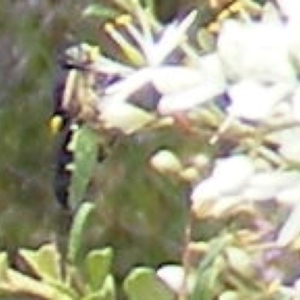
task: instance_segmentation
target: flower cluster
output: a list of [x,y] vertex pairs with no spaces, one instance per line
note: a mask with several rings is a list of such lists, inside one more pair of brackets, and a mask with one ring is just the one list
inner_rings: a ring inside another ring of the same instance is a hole
[[[196,19],[196,11],[193,11],[180,21],[176,20],[170,24],[162,26],[146,11],[141,8],[137,10],[135,19],[128,15],[119,16],[116,21],[105,25],[105,30],[118,46],[126,59],[127,63],[121,63],[100,55],[95,61],[92,67],[96,70],[96,74],[112,78],[100,86],[98,99],[96,105],[99,112],[99,121],[104,128],[115,128],[126,134],[133,134],[146,128],[160,124],[170,125],[181,114],[187,119],[189,128],[203,126],[203,115],[212,114],[206,121],[209,128],[214,127],[210,142],[215,142],[223,136],[232,137],[237,131],[239,140],[245,134],[246,152],[228,158],[224,157],[216,160],[210,176],[196,185],[191,197],[196,213],[200,214],[201,206],[209,200],[216,205],[213,215],[224,213],[224,209],[245,200],[249,202],[276,199],[294,205],[300,192],[297,188],[299,177],[297,170],[289,168],[299,163],[299,154],[300,146],[295,142],[300,134],[299,125],[300,87],[298,76],[300,69],[300,39],[298,33],[300,23],[296,14],[298,1],[280,1],[279,8],[268,2],[263,8],[259,20],[252,20],[250,15],[241,19],[229,19],[225,21],[217,38],[215,51],[204,54],[190,43],[190,30]],[[253,159],[248,156],[256,142],[256,147]],[[167,116],[171,122],[164,123]],[[218,109],[218,115],[212,115]],[[242,144],[241,139],[237,144]]]
[[269,1],[262,7],[260,17],[254,19],[247,13],[239,18],[225,20],[216,38],[215,48],[211,52],[204,51],[200,42],[195,46],[195,27],[197,23],[197,11],[192,11],[183,18],[166,25],[160,24],[148,11],[138,6],[133,16],[125,15],[105,25],[106,32],[116,44],[124,58],[122,63],[100,54],[89,66],[98,82],[96,89],[98,96],[94,104],[98,113],[97,120],[103,130],[115,129],[127,135],[132,135],[163,126],[171,127],[178,122],[191,134],[191,138],[200,136],[212,148],[220,151],[203,152],[204,147],[199,146],[199,151],[187,159],[179,157],[169,149],[161,149],[150,160],[152,167],[158,171],[188,181],[191,187],[190,199],[192,212],[199,219],[210,217],[219,218],[246,210],[253,218],[254,222],[261,224],[265,221],[263,213],[259,212],[261,203],[274,203],[290,215],[269,227],[273,235],[268,241],[275,247],[286,247],[294,244],[300,233],[300,174],[299,170],[300,156],[300,84],[299,80],[300,66],[300,9],[298,0],[283,1]]
[[[127,66],[102,56],[95,62],[96,70],[107,75],[113,73],[119,77],[114,80],[103,89],[97,105],[105,127],[116,127],[126,133],[133,133],[153,121],[153,114],[160,116],[173,115],[177,113],[187,114],[191,111],[207,109],[207,103],[213,103],[225,95],[231,100],[225,111],[226,118],[236,118],[261,123],[278,122],[288,120],[298,121],[299,115],[297,111],[299,96],[298,76],[300,59],[298,50],[300,43],[298,35],[298,23],[294,13],[289,13],[290,9],[283,0],[281,11],[269,3],[263,9],[260,21],[230,19],[225,21],[218,36],[216,49],[212,53],[202,54],[191,45],[189,32],[195,22],[197,13],[193,11],[180,21],[175,21],[165,26],[160,25],[147,12],[140,10],[134,20],[128,15],[120,16],[114,24],[110,23],[105,25],[105,30],[118,46],[128,62]],[[149,86],[155,93],[154,99],[149,99]],[[129,118],[128,123],[134,123],[132,127],[127,124],[125,117]],[[150,114],[143,108],[152,108]],[[117,115],[122,111],[127,113]],[[134,116],[138,118],[133,122]],[[148,94],[142,93],[143,89]]]

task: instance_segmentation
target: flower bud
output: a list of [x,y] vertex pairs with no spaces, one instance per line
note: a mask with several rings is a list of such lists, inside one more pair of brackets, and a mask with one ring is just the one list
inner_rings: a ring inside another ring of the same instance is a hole
[[153,168],[159,172],[163,174],[178,174],[181,170],[182,172],[182,166],[180,161],[176,155],[172,152],[169,150],[161,150],[158,152],[151,158],[150,163]]

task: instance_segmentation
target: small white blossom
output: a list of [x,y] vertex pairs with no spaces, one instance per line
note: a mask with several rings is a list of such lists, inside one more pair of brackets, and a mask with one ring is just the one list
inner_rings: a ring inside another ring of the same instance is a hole
[[191,195],[193,210],[199,215],[204,214],[219,216],[232,208],[253,203],[259,201],[276,200],[280,203],[286,206],[294,206],[297,201],[300,197],[300,176],[298,171],[260,171],[256,169],[255,163],[246,156],[239,155],[228,158],[219,160],[212,172],[211,176],[196,185]]
[[[158,269],[156,273],[161,280],[166,283],[166,285],[172,289],[174,291],[178,293],[181,289],[183,284],[185,275],[185,271],[183,267],[179,265],[164,265]],[[188,275],[188,279],[187,288],[190,293],[193,289],[193,287],[195,284],[195,277],[191,274],[192,275]]]
[[285,193],[299,184],[300,184],[300,176],[298,172],[292,171],[270,171],[266,172],[258,172],[253,176],[251,178],[245,187],[240,196],[251,201],[263,201],[273,199],[279,199],[283,200],[284,193]]
[[[195,109],[207,102],[224,93],[226,88],[226,81],[218,55],[213,54],[199,58],[196,71],[190,72],[190,75],[186,70],[185,75],[182,71],[182,76],[185,76],[185,79],[180,79],[184,82],[191,82],[185,89],[169,89],[162,97],[159,103],[158,108],[159,113],[163,115]],[[173,79],[177,78],[180,74],[176,75],[174,71],[174,74],[170,76],[168,81],[163,81],[163,77],[160,82],[156,79],[154,79],[158,88],[162,86],[164,82],[170,82],[170,86],[174,85],[176,81],[172,84]],[[167,91],[165,87],[163,91]]]
[[[111,97],[112,98],[117,98],[120,102],[128,100],[129,96],[147,84],[155,74],[155,70],[150,68],[142,68],[139,70],[137,70],[126,77],[117,81],[117,82],[111,84],[106,87],[104,92],[107,98]],[[99,99],[100,103],[103,102],[103,99]]]
[[300,140],[300,127],[294,127],[296,126],[278,131],[275,132],[269,135],[268,139],[279,146],[279,154],[284,158],[289,161],[296,163],[300,163],[300,145],[298,141]]
[[186,90],[177,93],[164,95],[161,99],[158,106],[158,112],[162,115],[169,115],[174,113],[186,111],[197,108],[199,105],[203,104],[209,100],[211,95],[212,95],[211,90],[201,89],[202,85],[201,86]]
[[284,15],[286,17],[290,20],[291,19],[299,19],[300,17],[300,2],[297,0],[277,0],[278,6],[279,4],[280,9]]
[[234,80],[240,80],[244,78],[255,79],[264,82],[278,82],[296,80],[296,72],[290,61],[286,30],[283,24],[273,23],[252,22],[244,23],[232,20],[227,20],[223,26],[218,41],[218,51],[229,79]]
[[254,173],[254,165],[252,161],[248,156],[240,155],[237,155],[226,158],[218,159],[217,161],[210,180],[214,182],[216,190],[219,190],[219,193],[224,195],[227,194],[233,194],[240,190]]
[[101,113],[99,118],[102,123],[104,128],[111,129],[117,129],[121,130],[124,134],[131,134],[144,127],[148,124],[154,121],[155,118],[153,114],[151,114],[144,110],[137,107],[126,102],[120,101],[115,101],[111,98],[109,102],[105,101],[102,103],[100,109]]
[[195,20],[197,13],[196,11],[193,11],[187,15],[183,21],[179,22],[175,22],[167,26],[164,30],[159,40],[147,45],[147,48],[144,48],[147,61],[149,65],[154,66],[161,65],[170,53],[180,45],[185,40],[187,32]]
[[202,78],[202,74],[200,70],[196,68],[192,68],[180,66],[165,66],[158,69],[152,77],[151,79],[153,84],[160,93],[165,94],[169,94],[183,91],[187,89],[192,88],[200,84]]
[[299,201],[300,193],[300,182],[299,173],[298,175],[297,173],[298,177],[297,183],[291,183],[289,187],[287,188],[279,192],[279,193],[276,198],[278,202],[282,204],[284,206],[293,207],[297,205]]
[[[195,210],[201,209],[201,206],[206,206],[208,202],[213,202],[218,205],[222,202],[221,206],[225,205],[227,208],[227,204],[233,205],[238,198],[237,197],[254,173],[255,170],[253,162],[247,156],[241,155],[238,155],[218,160],[212,172],[212,175],[197,185],[194,189],[191,195],[191,199]],[[225,201],[218,201],[222,198]]]
[[231,100],[231,103],[228,109],[229,114],[233,116],[255,121],[265,120],[267,118],[271,116],[277,104],[278,104],[288,96],[292,91],[292,86],[284,83],[267,85],[264,84],[255,80],[248,79],[244,79],[230,86],[228,90],[228,93]]
[[[117,21],[127,30],[128,37],[123,36],[116,28],[113,24],[107,24],[106,29],[109,35],[115,40],[126,55],[134,64],[141,65],[138,69],[119,64],[108,59],[100,59],[97,63],[96,68],[102,73],[109,75],[120,75],[120,77],[105,86],[101,92],[97,106],[100,113],[100,120],[104,125],[105,128],[116,128],[127,134],[132,133],[142,128],[154,120],[154,115],[140,108],[147,99],[140,98],[141,103],[137,103],[137,107],[129,103],[132,96],[146,86],[150,84],[162,94],[171,93],[191,87],[197,86],[203,77],[196,67],[174,66],[167,65],[166,61],[173,51],[180,49],[182,42],[184,42],[188,30],[195,19],[197,13],[193,11],[185,18],[180,22],[176,21],[160,29],[154,26],[146,14],[142,16],[140,27],[133,24],[130,16],[124,16]],[[100,68],[103,63],[103,69]],[[142,10],[140,13],[145,14]]]

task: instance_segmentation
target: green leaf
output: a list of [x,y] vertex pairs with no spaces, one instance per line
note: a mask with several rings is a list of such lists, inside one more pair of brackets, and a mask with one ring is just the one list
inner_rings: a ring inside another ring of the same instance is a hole
[[115,284],[113,277],[110,275],[108,275],[105,279],[103,285],[101,289],[95,292],[93,292],[84,297],[82,300],[114,300],[116,299],[116,295]]
[[92,290],[95,291],[99,290],[102,287],[103,283],[109,272],[111,265],[113,253],[111,248],[105,248],[107,249],[96,250],[92,250],[87,256],[85,262],[85,267],[88,279],[88,282],[91,287]]
[[20,255],[34,272],[38,276],[43,280],[48,282],[59,281],[61,280],[61,268],[60,264],[61,260],[61,257],[57,250],[56,246],[53,244],[46,244],[37,250],[21,249],[19,253]]
[[105,279],[103,286],[100,292],[100,297],[98,297],[102,300],[114,300],[116,299],[116,295],[115,284],[113,277],[110,275],[108,275]]
[[218,278],[220,271],[219,269],[212,267],[200,273],[199,269],[198,272],[197,285],[192,294],[191,299],[192,300],[211,300],[215,299],[217,287],[218,285]]
[[98,4],[91,4],[83,11],[83,15],[84,17],[88,17],[92,16],[94,17],[98,17],[102,19],[112,19],[116,17],[119,13],[117,10]]
[[89,217],[94,208],[94,204],[88,202],[84,202],[79,208],[74,218],[71,228],[68,246],[67,257],[70,262],[74,264],[76,264],[78,261],[81,245],[81,240]]
[[193,291],[191,296],[191,300],[210,300],[215,299],[218,282],[218,278],[221,271],[222,266],[216,263],[218,258],[223,253],[224,249],[228,243],[228,239],[224,236],[213,241],[210,245],[208,253],[200,263],[197,271],[196,280],[196,285]]
[[7,295],[14,295],[13,300],[18,295],[31,295],[34,299],[61,300],[71,300],[78,299],[78,296],[75,294],[61,292],[60,290],[56,289],[55,285],[49,284],[45,282],[26,275],[11,268],[7,270],[6,278],[0,281],[0,291]]
[[126,279],[124,283],[124,288],[127,295],[130,300],[170,300],[174,299],[174,295],[170,289],[166,287],[166,285],[159,279],[154,271],[150,269],[140,267],[132,271]]
[[71,151],[73,151],[74,155],[73,167],[72,171],[71,182],[69,189],[69,202],[72,209],[77,208],[79,204],[84,198],[86,194],[87,188],[90,182],[97,160],[99,145],[99,139],[98,134],[87,126],[83,125],[75,132],[71,143],[69,146]]

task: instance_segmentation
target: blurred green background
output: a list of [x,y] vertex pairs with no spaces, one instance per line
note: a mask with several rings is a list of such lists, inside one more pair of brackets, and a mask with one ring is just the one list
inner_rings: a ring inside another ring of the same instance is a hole
[[52,238],[53,232],[53,217],[58,209],[54,201],[51,183],[53,163],[53,137],[49,134],[47,124],[52,108],[51,101],[54,75],[56,64],[55,59],[57,50],[71,38],[76,37],[77,31],[83,34],[84,30],[79,28],[81,8],[87,4],[83,1],[75,5],[72,1],[34,1],[26,0],[15,1],[3,0],[0,7],[0,53],[1,79],[2,87],[0,93],[0,127],[1,143],[0,170],[0,203],[1,207],[0,228],[0,243],[2,249],[13,249],[20,246],[37,245]]
[[[64,216],[53,195],[52,184],[54,157],[54,139],[48,131],[47,123],[52,111],[51,99],[55,74],[57,70],[56,61],[57,52],[70,42],[83,41],[101,43],[98,19],[87,20],[82,17],[82,11],[92,1],[52,0],[2,0],[0,7],[0,66],[1,70],[0,109],[0,206],[1,210],[0,223],[0,249],[14,253],[19,247],[37,247],[43,243],[61,238]],[[167,146],[176,149],[179,144],[184,145],[183,151],[190,151],[192,147],[187,137],[184,144],[182,133],[160,132],[145,139],[141,138],[135,139],[125,138],[118,143],[108,160],[100,167],[96,185],[102,189],[96,200],[98,209],[91,222],[90,230],[86,233],[87,248],[109,244],[115,246],[117,274],[121,275],[128,271],[129,266],[143,264],[158,265],[163,262],[180,260],[180,254],[185,216],[185,188],[174,180],[167,180],[154,172],[147,163],[149,157],[158,147]],[[164,21],[174,16],[181,6],[189,7],[194,4],[189,1],[157,1],[159,15]]]

